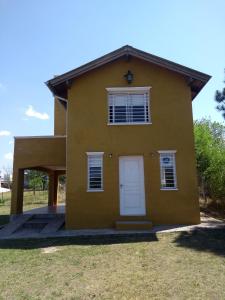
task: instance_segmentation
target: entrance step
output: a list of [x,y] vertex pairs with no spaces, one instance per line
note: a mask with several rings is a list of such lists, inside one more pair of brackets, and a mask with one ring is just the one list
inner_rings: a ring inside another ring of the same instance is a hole
[[51,233],[56,232],[64,225],[65,221],[65,216],[60,214],[61,215],[55,214],[37,214],[33,215],[31,219],[30,219],[26,222],[22,224],[20,228],[18,228],[17,232],[20,233],[30,231],[28,232],[39,233]]
[[49,221],[46,222],[45,220],[32,219],[28,221],[23,224],[18,230],[25,229],[32,229],[38,232],[39,232],[47,225]]
[[44,214],[38,213],[40,214],[33,214],[33,218],[31,219],[46,219],[49,223],[49,219],[53,219],[65,217],[65,214],[61,213],[63,214],[59,213],[55,214],[56,213],[48,213]]
[[12,234],[18,230],[25,222],[29,221],[32,217],[32,215],[20,215],[17,217],[3,228],[0,232],[0,236],[2,237],[11,235]]
[[60,219],[59,217],[54,219],[53,219],[45,226],[41,232],[41,233],[45,233],[45,234],[57,232],[65,223],[65,217],[61,217]]
[[65,215],[63,214],[25,214],[18,216],[1,230],[0,231],[0,238],[5,237],[22,237],[35,235],[45,233],[43,234],[48,234],[55,233],[62,228],[65,223]]
[[115,226],[117,230],[147,230],[152,228],[152,222],[150,221],[116,221],[116,226]]

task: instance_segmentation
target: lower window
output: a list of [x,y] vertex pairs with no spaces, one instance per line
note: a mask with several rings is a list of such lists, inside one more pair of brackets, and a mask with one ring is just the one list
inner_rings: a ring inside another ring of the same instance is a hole
[[90,191],[103,191],[103,152],[87,152],[88,166],[88,177],[87,190]]
[[160,157],[160,169],[161,185],[161,189],[166,190],[172,190],[177,189],[176,167],[175,156],[176,151],[159,151]]

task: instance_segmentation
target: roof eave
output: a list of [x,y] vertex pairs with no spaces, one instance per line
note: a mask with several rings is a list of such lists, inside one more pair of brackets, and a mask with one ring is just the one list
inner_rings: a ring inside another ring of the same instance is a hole
[[53,93],[54,95],[57,91],[57,86],[61,85],[62,86],[69,81],[78,77],[85,73],[108,63],[118,59],[124,56],[132,56],[160,66],[181,74],[187,77],[195,80],[203,84],[199,84],[200,89],[195,91],[194,95],[193,95],[192,99],[194,99],[201,90],[210,79],[212,77],[207,74],[198,71],[181,65],[159,57],[140,50],[132,47],[127,45],[105,55],[90,62],[70,71],[56,77],[46,82],[46,84]]

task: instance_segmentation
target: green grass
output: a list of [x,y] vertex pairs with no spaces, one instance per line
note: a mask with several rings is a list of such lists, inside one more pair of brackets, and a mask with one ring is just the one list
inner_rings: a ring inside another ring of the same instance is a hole
[[191,234],[183,233],[160,234],[139,237],[101,238],[69,238],[41,240],[22,240],[0,241],[0,299],[141,299],[225,299],[225,291],[224,287],[225,277],[225,233],[219,230],[215,231],[199,231]]
[[[24,191],[24,201],[23,210],[25,211],[40,207],[45,206],[48,204],[48,191],[36,191],[34,196],[33,191]],[[7,192],[0,195],[0,226],[8,222],[9,218],[11,201],[11,192]],[[64,201],[63,197],[64,197],[63,193],[59,193],[59,197],[58,199],[59,203]]]

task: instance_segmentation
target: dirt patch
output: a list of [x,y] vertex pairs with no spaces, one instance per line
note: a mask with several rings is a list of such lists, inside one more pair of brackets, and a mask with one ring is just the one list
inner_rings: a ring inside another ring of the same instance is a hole
[[59,250],[59,248],[55,247],[48,247],[46,248],[41,248],[41,252],[44,254],[48,254],[53,253]]

